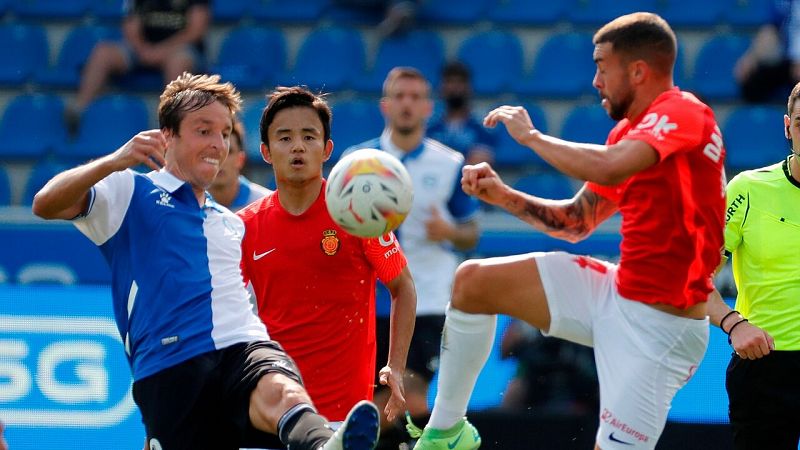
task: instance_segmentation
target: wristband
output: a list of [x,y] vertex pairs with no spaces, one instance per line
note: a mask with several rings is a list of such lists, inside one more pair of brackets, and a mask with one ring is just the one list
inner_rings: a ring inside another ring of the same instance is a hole
[[723,317],[720,321],[720,329],[727,334],[729,334],[729,330],[727,333],[724,329],[723,326],[725,320],[730,316],[735,313],[739,313],[736,309],[732,310],[723,316]]
[[744,318],[742,318],[742,319],[734,324],[730,329],[727,334],[728,334],[728,343],[731,344],[731,334],[734,328],[738,325],[744,322],[749,322],[748,319]]

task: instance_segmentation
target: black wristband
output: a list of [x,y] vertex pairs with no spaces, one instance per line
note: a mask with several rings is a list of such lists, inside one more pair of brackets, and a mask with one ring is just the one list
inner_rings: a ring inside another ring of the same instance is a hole
[[729,330],[727,333],[724,329],[723,326],[725,320],[731,315],[735,313],[739,313],[736,309],[732,310],[728,313],[724,315],[722,319],[720,321],[720,329],[727,334],[729,334]]
[[744,318],[742,318],[742,319],[734,324],[730,329],[727,334],[728,334],[728,343],[731,344],[731,334],[734,328],[740,324],[744,322],[749,322],[748,319]]

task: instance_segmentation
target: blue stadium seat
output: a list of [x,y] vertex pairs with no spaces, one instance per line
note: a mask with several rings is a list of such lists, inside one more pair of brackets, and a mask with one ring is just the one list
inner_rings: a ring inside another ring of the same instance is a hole
[[49,47],[45,30],[43,26],[30,24],[6,24],[0,26],[0,61],[4,61],[0,68],[0,84],[11,85],[20,85],[27,81],[34,72],[46,67],[49,55]]
[[725,21],[731,25],[738,27],[757,26],[771,22],[772,0],[731,0],[727,2],[722,14]]
[[12,9],[18,17],[28,19],[75,19],[81,17],[87,12],[90,0],[12,0]]
[[694,27],[708,27],[716,25],[721,21],[723,9],[728,6],[728,2],[721,0],[707,0],[703,1],[691,0],[658,0],[655,12],[662,16],[673,27],[691,26]]
[[[498,167],[507,168],[518,168],[522,165],[527,165],[544,167],[548,167],[548,164],[532,150],[522,146],[515,141],[507,132],[504,125],[500,124],[495,129],[496,140],[495,155],[495,163]],[[547,119],[544,111],[539,105],[533,104],[523,104],[527,111],[535,127],[544,133],[548,133],[548,128]],[[511,102],[512,106],[517,103]]]
[[247,15],[247,7],[250,2],[249,0],[218,0],[211,2],[211,11],[214,22],[221,21],[219,22],[235,21],[237,22]]
[[240,115],[241,120],[244,125],[246,134],[245,139],[246,152],[248,161],[258,163],[263,160],[260,150],[260,121],[263,110],[267,102],[253,102],[245,105],[244,109]]
[[438,0],[434,1],[426,1],[422,3],[418,13],[420,20],[434,24],[449,23],[458,23],[463,24],[477,21],[483,18],[489,4],[486,0],[472,0],[468,1],[458,0]]
[[381,92],[383,82],[388,72],[396,66],[408,66],[415,67],[423,73],[433,86],[438,85],[441,69],[445,60],[445,51],[443,41],[439,34],[433,31],[421,30],[413,30],[406,33],[387,38],[380,43],[372,70],[353,81],[353,87],[362,92]]
[[521,43],[516,34],[508,31],[493,30],[472,34],[462,43],[458,51],[458,59],[468,66],[471,72],[473,89],[477,95],[491,95],[512,90],[512,83],[522,76],[523,52]]
[[114,79],[116,86],[122,91],[149,92],[159,92],[163,89],[165,85],[162,73],[157,70],[146,68],[137,68],[129,72]]
[[216,65],[212,67],[211,72],[220,74],[224,80],[233,82],[239,89],[248,90],[262,89],[275,83],[276,75],[285,71],[287,56],[286,43],[283,33],[278,29],[262,27],[242,27],[230,31],[223,40]]
[[726,149],[726,166],[734,172],[762,167],[778,162],[788,154],[790,144],[783,135],[784,128],[782,119],[784,112],[782,108],[767,106],[742,106],[732,111],[722,126],[723,137]]
[[4,168],[0,165],[0,206],[6,206],[10,205],[11,201],[11,188],[9,178]]
[[733,74],[734,67],[738,59],[747,49],[749,45],[749,40],[743,36],[735,35],[719,35],[711,38],[702,45],[697,55],[691,89],[706,99],[731,99],[738,96],[738,86]]
[[[124,16],[125,10],[124,6],[125,0],[89,0],[89,13],[94,16],[94,17],[103,21],[120,21]],[[214,4],[223,2],[213,2]],[[225,3],[232,1],[229,0]]]
[[35,81],[39,84],[47,87],[60,88],[76,88],[79,84],[82,67],[87,61],[96,43],[105,40],[118,40],[122,38],[118,27],[90,26],[86,25],[73,28],[66,37],[61,47],[57,61],[55,66],[40,70],[35,73]]
[[257,20],[263,20],[283,22],[313,22],[320,18],[324,11],[330,4],[331,0],[307,0],[292,2],[287,2],[283,0],[254,0],[249,2],[249,11],[251,16]]
[[332,137],[334,144],[334,149],[330,159],[330,163],[335,163],[346,149],[351,146],[379,136],[384,128],[384,121],[377,102],[370,100],[353,100],[340,102],[333,104]]
[[572,97],[593,91],[592,80],[596,69],[593,58],[594,47],[590,35],[581,33],[565,33],[551,36],[542,45],[535,58],[530,76],[519,81],[514,89],[521,94],[545,97]]
[[528,175],[522,177],[513,184],[513,188],[541,198],[558,200],[572,198],[576,191],[570,178],[556,172],[547,172]]
[[545,25],[549,26],[561,19],[567,10],[569,6],[567,2],[557,1],[549,1],[545,2],[538,0],[498,0],[495,4],[490,6],[488,10],[488,18],[494,22],[506,24],[535,25]]
[[573,0],[571,5],[567,9],[567,17],[569,21],[578,24],[602,25],[621,15],[639,11],[654,11],[659,0]]
[[347,29],[338,27],[325,27],[313,30],[306,37],[299,49],[293,69],[282,76],[281,82],[288,85],[304,84],[315,90],[322,89],[328,92],[333,92],[348,88],[352,80],[361,74],[365,67],[365,46],[360,32],[351,28]]
[[67,166],[60,164],[49,162],[42,162],[33,167],[30,173],[23,193],[22,204],[25,205],[31,205],[35,194],[52,178],[59,173],[65,170]]
[[52,94],[24,94],[16,97],[8,103],[0,123],[0,159],[15,158],[37,159],[64,143],[67,137],[67,132],[64,124],[63,115],[64,104],[59,96]]
[[74,142],[57,148],[57,156],[64,160],[75,162],[104,155],[112,152],[124,144],[139,132],[148,129],[149,122],[146,104],[142,99],[129,95],[118,94],[100,97],[91,103],[82,114],[77,138]]
[[576,142],[600,144],[605,143],[609,132],[616,124],[608,115],[606,111],[599,105],[581,105],[576,107],[568,113],[564,120],[561,132],[561,138],[567,140]]

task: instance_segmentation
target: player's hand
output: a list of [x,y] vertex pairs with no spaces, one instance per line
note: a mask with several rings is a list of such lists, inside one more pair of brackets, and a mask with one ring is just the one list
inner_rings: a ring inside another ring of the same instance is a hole
[[426,231],[428,240],[435,242],[439,242],[450,239],[453,234],[454,226],[443,218],[438,208],[434,206],[431,209],[431,213],[429,218],[425,223]]
[[393,369],[389,366],[384,366],[379,373],[379,381],[381,385],[388,385],[391,391],[391,394],[384,411],[389,422],[393,421],[406,410],[405,394],[403,380],[403,372]]
[[758,359],[770,353],[774,348],[774,339],[765,331],[758,327],[746,322],[735,327],[730,334],[731,342],[735,351],[741,358],[753,360]]
[[506,185],[495,171],[486,163],[481,163],[476,165],[468,165],[463,167],[461,183],[463,189],[466,194],[474,196],[485,202],[495,205],[501,205],[505,199],[510,188]]
[[528,143],[533,132],[538,132],[534,126],[526,109],[520,106],[511,106],[505,105],[494,109],[486,115],[483,122],[486,127],[493,128],[499,123],[503,123],[509,135],[513,138],[520,144],[524,146],[529,146]]
[[165,157],[167,142],[165,137],[161,131],[156,129],[141,132],[136,135],[111,155],[112,160],[116,163],[117,170],[123,170],[140,164],[144,164],[154,170],[158,170],[166,164]]

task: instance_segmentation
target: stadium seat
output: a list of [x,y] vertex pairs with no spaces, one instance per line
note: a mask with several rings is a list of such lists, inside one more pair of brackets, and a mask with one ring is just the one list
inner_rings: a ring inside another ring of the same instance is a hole
[[726,3],[726,7],[722,11],[723,20],[729,24],[736,27],[753,27],[768,23],[772,20],[771,14],[772,0],[733,0]]
[[658,0],[655,12],[662,16],[673,27],[683,27],[687,26],[696,27],[709,27],[719,24],[722,18],[722,11],[731,2],[720,0],[707,0],[703,1],[691,0]]
[[299,49],[293,69],[280,78],[281,82],[287,85],[304,84],[315,90],[324,90],[328,92],[334,92],[350,87],[351,81],[362,73],[365,67],[365,46],[360,32],[351,28],[325,27],[313,30],[306,37]]
[[445,60],[444,42],[437,32],[424,30],[413,30],[406,33],[390,37],[382,41],[379,45],[372,70],[355,79],[352,86],[361,92],[381,92],[383,82],[388,72],[396,66],[409,66],[414,67],[421,71],[433,86],[438,86],[441,68]]
[[[528,165],[535,166],[546,167],[549,165],[543,160],[531,149],[524,147],[517,143],[506,131],[504,125],[500,124],[494,130],[496,136],[495,158],[495,162],[498,167],[505,168],[518,168],[522,165]],[[544,133],[548,133],[548,128],[547,119],[544,110],[539,106],[535,104],[524,104],[535,127]],[[515,101],[508,104],[516,105]]]
[[8,175],[5,169],[0,165],[0,207],[7,206],[11,204],[11,187]]
[[526,175],[519,179],[513,184],[513,188],[541,198],[558,200],[572,198],[576,191],[570,178],[555,172],[549,172]]
[[103,40],[121,40],[121,35],[118,27],[90,26],[79,26],[72,29],[66,37],[60,49],[56,65],[37,71],[34,77],[36,82],[43,86],[55,88],[78,88],[82,67],[87,61],[96,43]]
[[287,2],[283,0],[254,0],[249,3],[249,12],[252,17],[257,20],[277,21],[282,23],[287,22],[313,22],[320,18],[322,14],[329,5],[332,0],[307,0],[292,2]]
[[226,22],[230,21],[237,22],[247,15],[247,7],[250,2],[249,0],[219,0],[211,2],[211,4],[213,21]]
[[723,124],[722,129],[726,150],[726,166],[733,172],[763,167],[778,162],[788,154],[790,144],[785,138],[782,118],[784,114],[783,108],[767,106],[742,106],[732,111]]
[[259,101],[246,104],[243,111],[240,115],[245,128],[245,144],[248,161],[257,163],[263,159],[260,152],[260,121],[263,110],[267,103]]
[[483,18],[489,5],[488,0],[472,0],[468,1],[458,0],[437,0],[435,1],[423,1],[418,12],[418,16],[420,20],[434,24],[449,23],[463,24],[477,21]]
[[732,99],[738,97],[738,86],[733,74],[734,67],[738,59],[747,49],[749,45],[749,40],[741,35],[716,35],[704,43],[699,50],[696,59],[693,79],[690,88],[704,98],[713,100],[718,99]]
[[571,7],[567,7],[567,18],[570,22],[583,25],[587,24],[596,25],[601,25],[606,23],[621,15],[639,11],[654,11],[656,7],[656,3],[662,0],[574,0],[566,3],[572,3]]
[[515,90],[521,94],[543,97],[572,97],[593,91],[592,80],[596,69],[593,58],[594,48],[591,35],[580,33],[565,33],[551,36],[542,45],[535,57],[530,76],[518,81]]
[[162,73],[159,71],[147,68],[137,68],[123,75],[116,77],[114,81],[119,90],[123,91],[146,92],[156,93],[161,91],[165,85]]
[[28,177],[23,194],[22,203],[24,205],[31,205],[35,194],[52,178],[59,173],[65,170],[67,166],[58,163],[46,162],[42,162],[33,167]]
[[6,24],[0,26],[0,59],[3,63],[0,67],[0,84],[11,85],[19,85],[25,83],[33,73],[46,67],[49,55],[49,47],[44,26],[31,24]]
[[230,31],[223,40],[216,65],[212,67],[211,72],[220,74],[224,80],[233,82],[240,90],[261,90],[265,86],[270,86],[274,84],[276,75],[285,71],[287,55],[286,42],[282,31],[278,29],[262,27],[242,27]]
[[66,141],[67,133],[63,118],[63,101],[59,96],[52,94],[24,94],[16,97],[8,103],[0,124],[0,159],[14,158],[35,159],[40,158]]
[[[120,21],[124,16],[124,6],[125,0],[90,0],[89,9],[90,14],[99,19],[105,21]],[[214,1],[213,4],[222,3],[229,3],[233,0],[227,0],[223,2]]]
[[551,1],[545,2],[534,0],[497,0],[497,2],[488,8],[488,18],[493,22],[505,24],[518,24],[527,26],[534,25],[543,25],[550,26],[562,18],[569,6],[567,2],[557,1]]
[[12,0],[11,6],[13,11],[18,17],[26,19],[74,19],[82,17],[87,11],[89,6],[89,0]]
[[384,128],[384,121],[377,102],[370,100],[353,100],[338,102],[333,105],[332,136],[334,143],[334,150],[329,162],[334,164],[346,149],[351,146],[379,136]]
[[91,103],[82,114],[77,138],[74,142],[57,147],[57,156],[62,159],[73,162],[77,162],[104,155],[112,152],[132,138],[138,132],[148,129],[149,122],[147,108],[143,99],[130,95],[118,94],[100,97]]
[[492,95],[512,90],[512,83],[522,75],[523,55],[522,45],[516,34],[508,31],[493,30],[472,34],[462,43],[458,51],[458,59],[469,67],[472,77],[472,83],[474,92],[479,95]]
[[576,107],[568,113],[564,120],[561,132],[561,138],[571,141],[577,142],[599,144],[605,143],[609,132],[616,124],[608,115],[606,111],[599,105],[581,105]]

